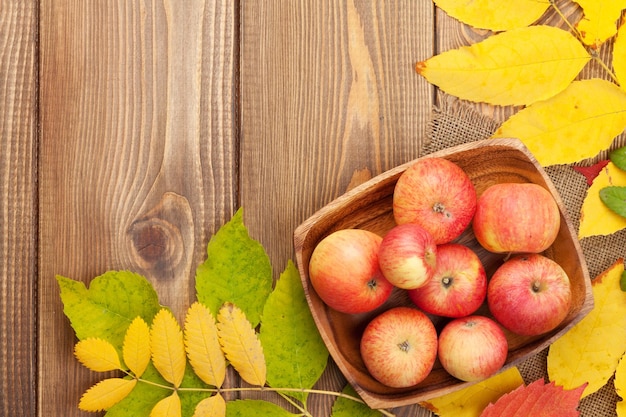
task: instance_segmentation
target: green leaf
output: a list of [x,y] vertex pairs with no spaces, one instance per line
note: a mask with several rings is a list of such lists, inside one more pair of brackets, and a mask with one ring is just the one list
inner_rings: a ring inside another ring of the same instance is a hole
[[620,169],[626,171],[626,146],[619,148],[612,151],[609,156],[609,157],[612,163]]
[[110,271],[93,279],[88,290],[82,282],[60,276],[56,276],[60,289],[60,296],[64,306],[64,312],[67,317],[79,340],[89,337],[96,337],[109,341],[121,354],[123,342],[126,330],[135,317],[140,316],[149,324],[160,308],[157,294],[151,284],[143,276],[127,271]]
[[604,188],[599,191],[599,195],[601,200],[608,208],[622,217],[626,217],[626,186],[609,186]]
[[[382,415],[379,411],[372,409],[363,403],[358,402],[348,398],[340,397],[336,399],[336,400],[332,408],[331,417],[351,417],[355,416],[364,417],[378,417]],[[350,385],[346,385],[342,392],[347,395],[359,398],[358,394],[356,392]]]
[[289,417],[300,416],[303,414],[294,414],[275,404],[267,401],[259,400],[235,400],[233,401],[228,401],[226,408],[226,417]]
[[[298,271],[293,262],[289,261],[287,266],[277,282],[275,290],[271,293],[265,305],[263,312],[259,337],[263,346],[267,367],[267,383],[274,388],[312,388],[321,376],[326,367],[328,359],[328,351],[317,329],[306,300]],[[291,395],[305,403],[307,394],[299,392]]]
[[207,247],[207,260],[196,269],[196,288],[198,300],[209,308],[215,317],[224,302],[230,302],[241,308],[250,322],[256,327],[260,321],[260,316],[266,300],[272,289],[272,270],[268,255],[262,245],[250,237],[247,230],[242,221],[243,209],[239,209],[230,222],[226,223],[210,240]]
[[626,292],[626,271],[625,271],[623,272],[622,272],[620,280],[620,289],[624,292]]

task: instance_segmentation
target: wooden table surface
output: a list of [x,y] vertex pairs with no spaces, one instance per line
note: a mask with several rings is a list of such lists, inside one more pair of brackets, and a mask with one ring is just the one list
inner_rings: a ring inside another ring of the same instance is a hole
[[[353,185],[421,155],[437,92],[412,69],[416,61],[487,36],[487,32],[470,30],[435,8],[431,0],[384,1],[206,0],[92,0],[3,0],[0,4],[0,320],[1,345],[0,416],[87,416],[76,408],[81,394],[101,377],[78,364],[72,353],[76,338],[62,310],[56,273],[86,282],[110,269],[129,269],[145,275],[156,288],[162,301],[179,315],[195,300],[194,277],[196,266],[204,260],[208,238],[242,206],[249,233],[267,248],[276,276],[294,256],[292,234],[298,224]],[[320,384],[340,388],[344,381],[332,365]],[[482,106],[480,111],[500,119],[511,110]],[[329,404],[320,399],[313,415],[329,415]],[[416,407],[405,407],[397,415],[430,415]]]

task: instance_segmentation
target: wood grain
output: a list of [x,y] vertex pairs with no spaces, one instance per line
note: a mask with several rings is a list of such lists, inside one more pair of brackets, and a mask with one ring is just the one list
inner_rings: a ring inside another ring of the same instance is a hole
[[37,46],[37,1],[8,0],[3,2],[0,8],[0,333],[0,367],[2,375],[0,379],[0,416],[33,416],[36,411],[36,341],[34,337],[36,331],[35,298],[36,293],[37,201],[36,197],[37,159]]
[[54,275],[58,274],[86,282],[110,269],[130,269],[147,277],[157,290],[162,304],[170,306],[179,319],[195,297],[194,280],[196,265],[205,259],[207,239],[234,214],[237,204],[238,123],[236,109],[237,7],[232,1],[195,0],[182,3],[173,0],[86,2],[81,0],[41,1],[41,194],[39,370],[40,415],[70,416],[85,415],[76,409],[81,393],[101,377],[79,366],[71,354],[75,338],[64,316]]

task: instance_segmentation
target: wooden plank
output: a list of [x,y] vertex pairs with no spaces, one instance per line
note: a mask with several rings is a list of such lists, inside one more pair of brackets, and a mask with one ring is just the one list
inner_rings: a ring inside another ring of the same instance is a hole
[[[242,3],[241,79],[242,117],[241,198],[246,223],[252,234],[267,248],[276,273],[284,269],[288,259],[294,259],[292,234],[296,226],[351,186],[420,155],[432,106],[433,89],[414,72],[414,62],[433,55],[434,37],[434,7],[431,1],[389,2],[345,0],[315,2],[285,0],[281,1],[247,1]],[[345,381],[334,369],[323,377],[321,387],[340,389]],[[316,398],[311,406],[313,416],[330,415],[330,400]]]
[[87,416],[76,408],[81,394],[102,377],[79,366],[72,353],[75,336],[63,313],[55,274],[88,282],[96,276],[112,269],[129,269],[145,275],[156,288],[162,303],[171,307],[179,319],[195,297],[194,279],[196,266],[205,259],[207,239],[236,211],[237,199],[238,122],[236,115],[237,4],[229,0],[196,0],[181,2],[171,0],[86,2],[82,0],[41,1],[41,126],[40,225],[39,383],[41,416]]
[[36,410],[35,373],[36,360],[34,339],[36,319],[35,310],[37,212],[36,187],[37,163],[37,1],[9,0],[3,2],[0,8],[0,93],[0,332],[1,336],[0,367],[2,374],[0,381],[0,416],[33,416]]

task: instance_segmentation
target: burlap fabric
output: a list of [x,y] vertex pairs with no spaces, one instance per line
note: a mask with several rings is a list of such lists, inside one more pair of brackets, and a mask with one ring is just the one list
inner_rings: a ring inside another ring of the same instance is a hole
[[[480,113],[461,101],[442,95],[440,99],[441,105],[434,110],[428,130],[430,140],[423,150],[425,154],[463,143],[489,138],[499,125],[496,121]],[[588,187],[584,177],[572,169],[571,165],[545,167],[545,169],[558,191],[567,209],[569,215],[577,231],[580,220],[580,210]],[[588,265],[590,276],[595,277],[610,266],[619,258],[625,256],[626,230],[609,236],[586,238],[580,242]],[[583,399],[579,408],[582,417],[607,417],[616,416],[615,405],[619,397],[615,394],[612,378],[601,390]],[[527,383],[543,378],[549,381],[546,370],[546,350],[524,362],[519,368]],[[593,341],[601,346],[611,342],[604,340]],[[607,154],[600,154],[596,159],[605,159]],[[622,146],[618,143],[624,139],[616,139],[616,146]]]

